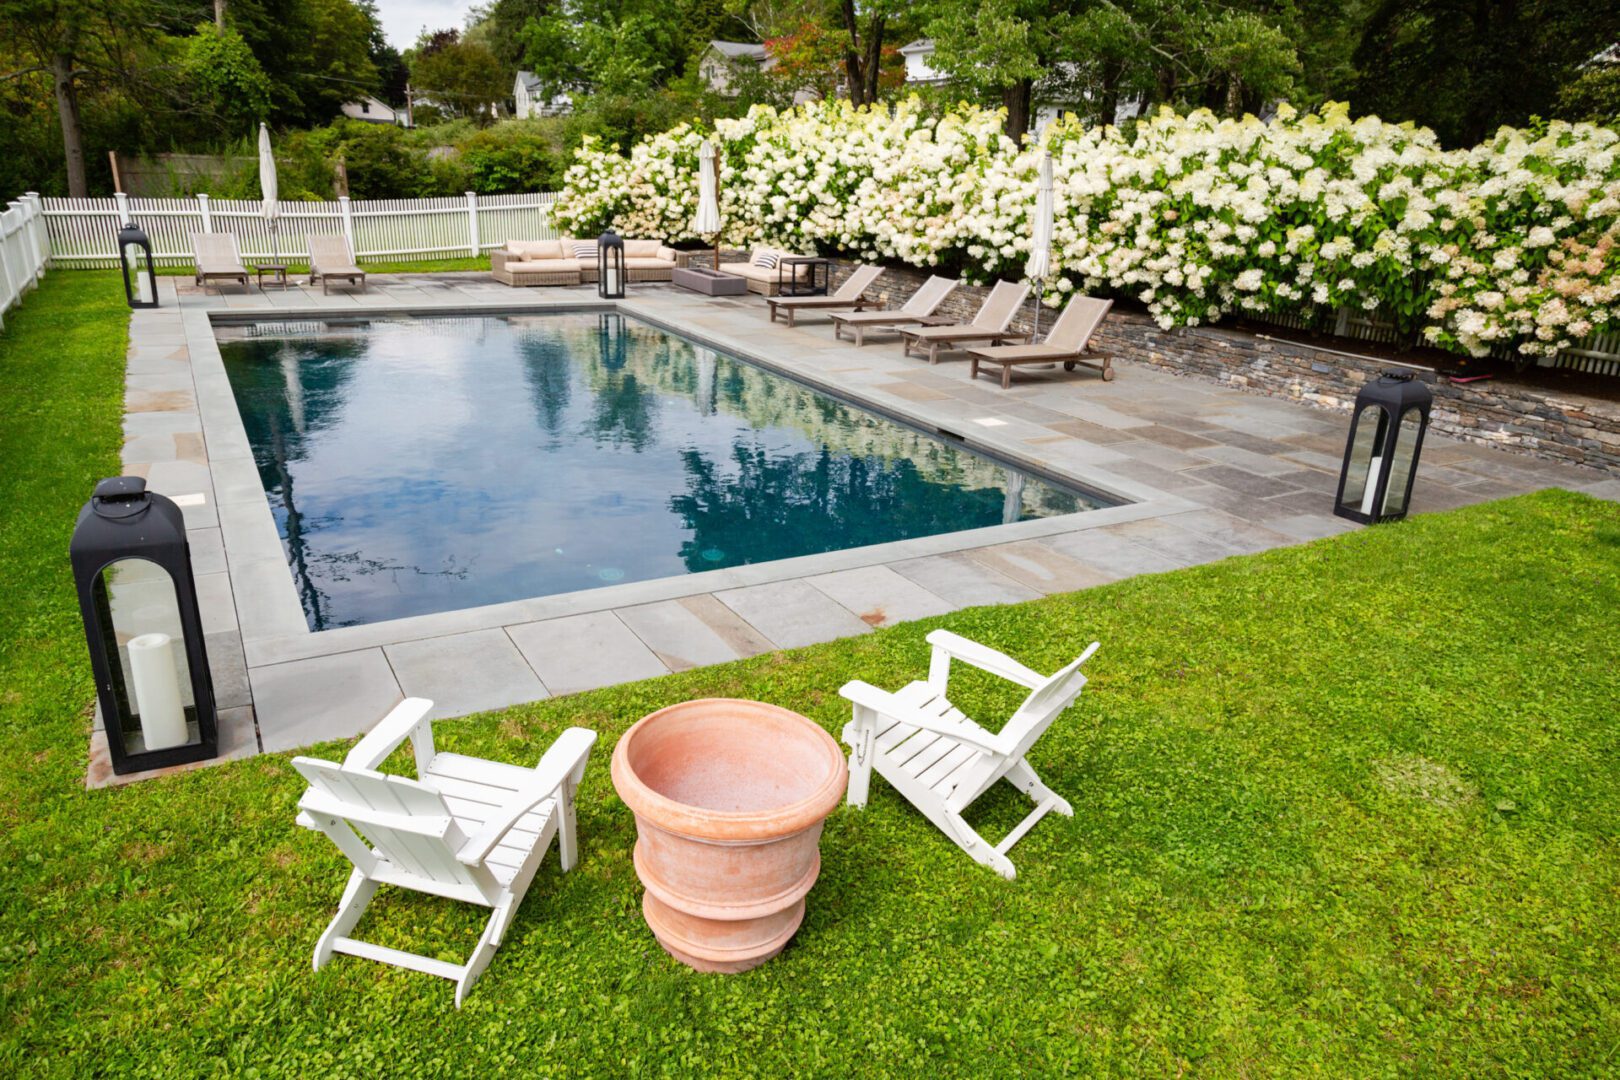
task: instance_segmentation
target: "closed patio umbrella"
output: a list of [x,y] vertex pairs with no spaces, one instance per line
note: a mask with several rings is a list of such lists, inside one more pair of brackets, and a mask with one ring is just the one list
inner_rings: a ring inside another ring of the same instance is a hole
[[718,203],[718,170],[715,148],[709,140],[703,140],[699,150],[699,196],[697,213],[693,223],[693,231],[699,236],[713,236],[715,248],[715,269],[719,267],[721,222]]
[[1042,283],[1051,275],[1051,247],[1054,224],[1053,168],[1051,154],[1045,153],[1040,167],[1032,241],[1031,254],[1026,266],[1026,276],[1036,284],[1034,291],[1035,315],[1035,334],[1039,329],[1039,317],[1042,295]]
[[279,248],[277,230],[280,213],[276,164],[272,151],[269,133],[266,125],[261,122],[258,142],[259,176],[263,199],[262,214],[269,224],[272,238],[273,263],[279,264]]

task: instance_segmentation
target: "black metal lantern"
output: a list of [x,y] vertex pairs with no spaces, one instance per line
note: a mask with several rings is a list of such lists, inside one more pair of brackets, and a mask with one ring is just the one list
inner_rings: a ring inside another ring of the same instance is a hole
[[130,308],[152,308],[158,306],[155,272],[150,239],[138,225],[131,223],[121,227],[117,240],[127,300]]
[[599,297],[606,299],[622,299],[625,295],[625,257],[623,240],[610,229],[601,235],[598,242],[598,279]]
[[1367,524],[1403,518],[1407,512],[1421,448],[1431,412],[1432,391],[1409,372],[1387,372],[1364,386],[1357,397],[1334,509],[1336,515]]
[[215,705],[182,511],[171,499],[146,491],[145,481],[137,476],[102,480],[79,516],[69,548],[113,771],[121,774],[216,757],[218,745]]

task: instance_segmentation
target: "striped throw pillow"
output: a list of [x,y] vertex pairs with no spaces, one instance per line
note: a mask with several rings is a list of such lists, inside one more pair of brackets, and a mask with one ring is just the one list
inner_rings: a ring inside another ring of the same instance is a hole
[[577,260],[589,260],[594,261],[597,257],[598,247],[596,242],[589,242],[581,241],[573,243],[573,257]]
[[778,265],[779,258],[776,253],[762,250],[756,253],[753,260],[753,264],[767,269],[775,269]]

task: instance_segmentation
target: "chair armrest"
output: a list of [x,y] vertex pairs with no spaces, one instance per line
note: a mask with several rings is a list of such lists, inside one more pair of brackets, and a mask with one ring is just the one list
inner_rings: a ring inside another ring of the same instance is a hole
[[536,767],[533,776],[457,853],[458,860],[469,865],[481,864],[511,828],[538,804],[558,791],[574,772],[582,770],[597,736],[594,731],[581,728],[568,728],[548,749]]
[[408,737],[416,739],[419,729],[426,728],[431,739],[431,722],[426,716],[434,704],[431,700],[419,698],[406,698],[353,747],[344,760],[344,767],[374,770]]
[[888,692],[855,679],[842,686],[839,693],[857,706],[907,724],[953,738],[985,751],[998,754],[1005,754],[1011,751],[999,736],[982,730],[974,729],[948,718],[928,715],[907,705]]
[[495,248],[490,253],[492,271],[498,271],[504,269],[507,260],[511,257],[507,251],[503,248]]
[[927,634],[926,641],[933,646],[936,653],[960,660],[982,670],[1032,690],[1045,682],[1047,678],[998,651],[943,629],[937,629]]

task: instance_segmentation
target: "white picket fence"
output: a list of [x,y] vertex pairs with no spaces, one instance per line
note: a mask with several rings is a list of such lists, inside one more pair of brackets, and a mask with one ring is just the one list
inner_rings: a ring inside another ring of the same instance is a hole
[[352,200],[346,196],[334,201],[282,203],[279,221],[272,228],[258,200],[215,200],[204,194],[191,198],[138,198],[119,193],[112,198],[47,198],[42,203],[51,259],[69,267],[117,267],[116,234],[125,223],[138,223],[151,240],[154,260],[163,265],[191,265],[193,233],[235,233],[245,263],[305,260],[310,235],[345,235],[359,260],[412,260],[479,255],[510,240],[550,239],[557,235],[549,219],[555,193],[480,196],[469,192],[463,197],[387,200]]
[[0,213],[0,328],[4,328],[4,314],[20,302],[25,292],[38,284],[50,256],[40,197],[34,193],[28,193]]

